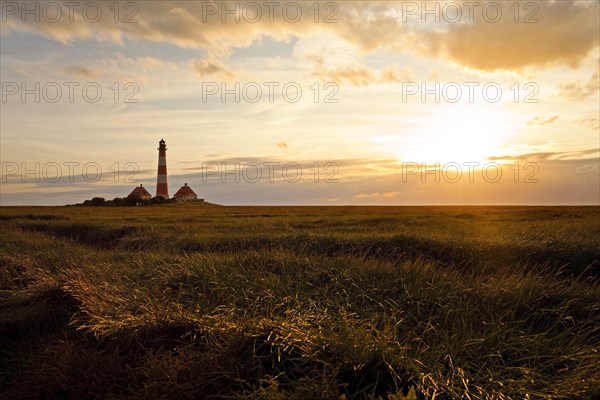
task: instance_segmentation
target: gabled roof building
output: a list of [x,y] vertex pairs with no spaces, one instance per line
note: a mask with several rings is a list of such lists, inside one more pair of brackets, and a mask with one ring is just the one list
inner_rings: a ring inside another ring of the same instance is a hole
[[152,197],[150,193],[140,184],[140,186],[135,188],[134,189],[129,195],[128,197],[137,199],[142,200],[148,200],[152,199]]
[[177,201],[190,201],[197,200],[197,196],[195,192],[190,188],[186,182],[175,194],[174,197]]

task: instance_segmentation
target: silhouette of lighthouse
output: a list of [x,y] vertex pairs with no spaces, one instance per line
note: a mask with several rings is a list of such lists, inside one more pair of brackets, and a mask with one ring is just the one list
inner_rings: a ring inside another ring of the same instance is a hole
[[168,191],[167,175],[166,156],[166,143],[163,138],[160,140],[158,149],[159,151],[158,167],[157,178],[157,184],[156,197],[161,197],[167,199],[169,198]]

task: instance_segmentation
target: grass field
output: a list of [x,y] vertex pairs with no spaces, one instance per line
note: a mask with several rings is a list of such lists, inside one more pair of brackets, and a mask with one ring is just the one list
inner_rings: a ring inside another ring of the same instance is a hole
[[0,398],[141,398],[348,399],[379,398],[387,400],[411,398],[428,399],[600,399],[600,207],[223,207],[191,203],[133,208],[111,207],[0,208]]

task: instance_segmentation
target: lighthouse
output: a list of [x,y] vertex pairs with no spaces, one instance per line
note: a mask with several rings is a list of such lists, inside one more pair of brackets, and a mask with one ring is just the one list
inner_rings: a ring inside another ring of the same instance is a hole
[[159,151],[158,167],[157,178],[157,184],[156,197],[161,197],[167,199],[169,198],[168,191],[167,175],[166,156],[166,143],[163,138],[160,140],[158,149]]

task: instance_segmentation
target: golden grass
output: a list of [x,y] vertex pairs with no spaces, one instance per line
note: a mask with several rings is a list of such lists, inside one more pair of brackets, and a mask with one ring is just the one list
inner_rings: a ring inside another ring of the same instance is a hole
[[37,207],[0,209],[0,379],[0,398],[179,398],[318,399],[322,398],[441,399],[596,399],[600,397],[600,293],[598,284],[600,255],[600,208],[592,207],[230,207],[180,204],[144,207]]

